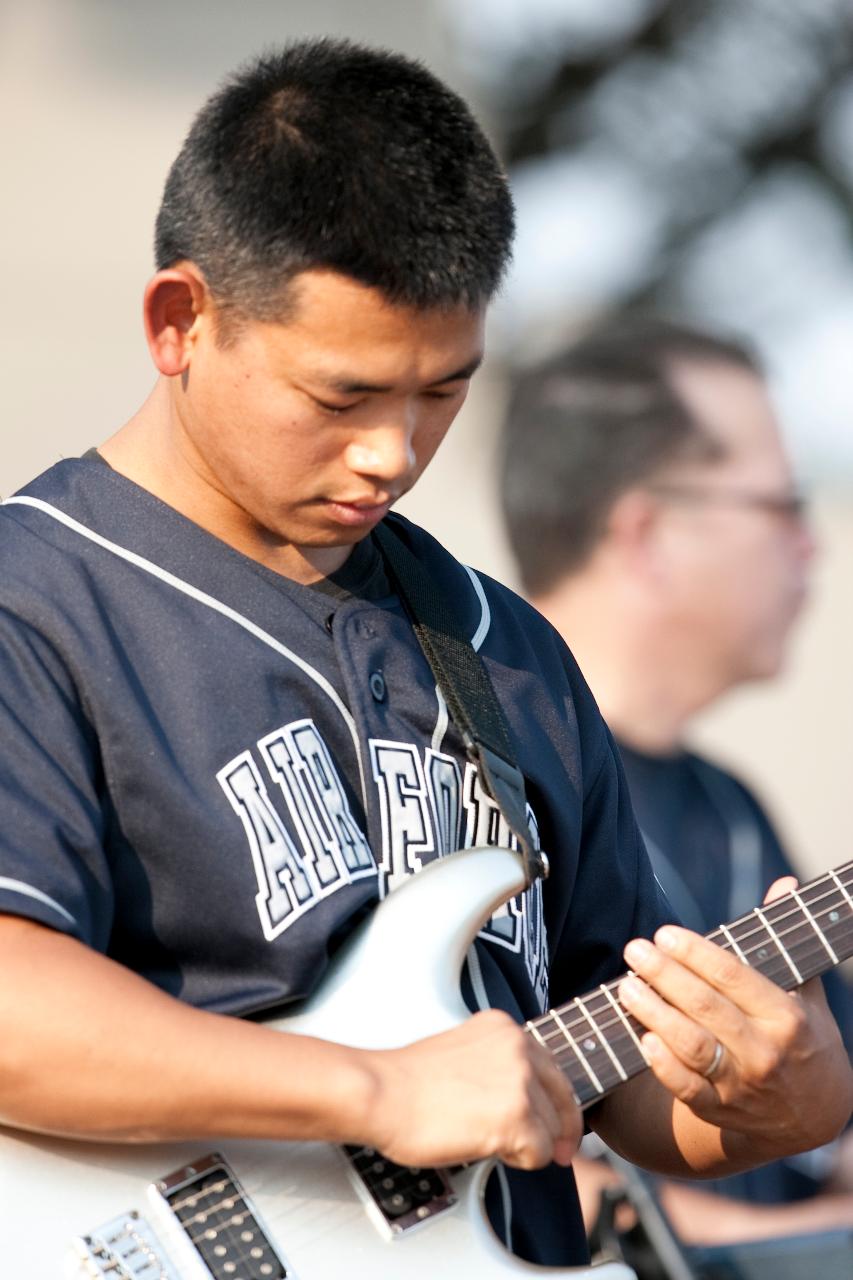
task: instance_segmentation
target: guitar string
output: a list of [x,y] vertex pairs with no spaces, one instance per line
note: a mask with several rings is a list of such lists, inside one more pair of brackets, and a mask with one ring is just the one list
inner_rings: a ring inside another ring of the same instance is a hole
[[[597,991],[576,999],[558,1010],[561,1025],[557,1024],[552,1014],[543,1015],[533,1023],[527,1023],[528,1029],[535,1029],[538,1037],[550,1051],[554,1052],[551,1041],[559,1041],[561,1050],[567,1049],[566,1040],[590,1040],[590,1022],[596,1032],[607,1032],[617,1027],[619,1036],[629,1044],[634,1043],[634,1035],[638,1038],[647,1030],[622,1005],[616,993],[622,977],[605,984]],[[787,964],[777,963],[776,967],[784,977],[791,973]],[[623,1012],[610,1017],[615,1002]],[[824,959],[826,952],[816,947],[813,952]],[[634,1034],[624,1025],[624,1019],[628,1019],[634,1030]],[[579,1016],[572,1017],[569,1012],[573,1008],[580,1010]],[[606,1056],[606,1050],[601,1046],[595,1051]],[[607,1018],[601,1019],[602,1012],[609,1014]],[[600,1007],[594,1007],[599,1000]]]
[[[557,1028],[539,1038],[561,1067],[566,1067],[566,1061],[559,1061],[561,1056],[573,1065],[577,1062],[583,1073],[574,1073],[575,1079],[585,1087],[590,1074],[587,1065],[606,1080],[605,1091],[621,1083],[621,1074],[614,1074],[609,1060],[610,1056],[602,1044],[596,1042],[600,1037],[597,1032],[610,1032],[613,1027],[617,1029],[610,1039],[611,1049],[615,1049],[624,1068],[632,1075],[648,1066],[639,1042],[647,1029],[625,1010],[622,1015],[598,1023],[595,1034],[576,1035],[579,1025],[589,1025],[588,1020],[573,1023],[575,1034],[562,1032]],[[631,1066],[630,1053],[637,1055],[636,1066]],[[599,1097],[604,1090],[596,1090]],[[591,1048],[586,1047],[591,1040]]]
[[[807,930],[806,936],[816,944],[804,959],[809,959],[816,954],[823,960],[827,954],[822,942],[818,940],[815,930],[816,921],[825,917],[830,907],[818,912],[816,919],[810,919],[803,913],[799,921],[795,927],[784,930],[777,934],[780,940],[787,938],[799,930]],[[758,928],[735,939],[738,944],[745,943],[747,939],[761,933],[763,937],[760,945],[754,948],[741,948],[741,952],[749,958],[774,941],[763,928]],[[781,972],[788,973],[789,967],[780,950],[774,958],[777,967]],[[753,913],[749,913],[727,927],[730,931],[734,931],[740,923],[745,923],[753,918]],[[533,1025],[538,1027],[549,1021],[550,1014],[546,1013],[533,1021]],[[576,998],[576,1003],[599,996],[597,991],[585,996]],[[736,952],[732,944],[725,940],[721,945],[723,949]],[[780,924],[782,919],[789,919],[796,912],[791,912],[786,916],[778,918],[771,922],[776,925]],[[721,930],[717,930],[706,936],[711,940],[722,935]],[[814,899],[808,906],[815,907],[821,899]],[[609,985],[616,986],[621,981],[621,977],[616,979]],[[580,1025],[579,1019],[573,1026]],[[832,895],[824,894],[823,899]],[[804,958],[802,954],[799,958],[802,962]],[[823,929],[821,933],[826,934],[827,930]]]
[[[780,931],[777,936],[780,940],[789,936],[800,928],[808,928],[811,939],[815,937],[815,922],[809,919],[801,909],[796,907],[785,915],[770,920],[774,927],[795,915],[800,917],[795,927]],[[773,941],[772,937],[767,937],[767,931],[763,926],[759,927],[736,939],[738,944],[747,942],[749,938],[764,934],[764,939],[760,945],[754,948],[741,948],[742,954],[748,958],[758,953],[762,947]],[[815,907],[820,902],[828,898],[832,898],[837,901],[838,905],[849,906],[845,899],[839,895],[839,891],[836,887],[834,892],[825,893],[809,902],[809,907]],[[750,912],[725,927],[732,932],[741,924],[746,923],[755,919],[755,912]],[[550,1011],[531,1021],[530,1025],[539,1026],[548,1021],[550,1017]],[[722,931],[718,929],[705,936],[710,940],[723,935]],[[805,890],[816,887],[819,882],[815,881],[798,891],[801,897]],[[825,949],[821,946],[816,946],[814,950],[815,954],[825,955]],[[818,913],[818,918],[825,916],[833,907],[828,907]],[[734,950],[730,943],[724,941],[722,948],[730,951]],[[618,985],[624,975],[605,985]],[[583,1000],[588,997],[576,997],[576,1001]],[[781,905],[781,903],[772,903],[771,907]],[[597,991],[589,995],[598,995]],[[788,972],[788,965],[783,968]],[[853,881],[850,886],[844,886],[853,888]],[[567,1006],[561,1006],[561,1011]]]
[[[271,1244],[263,1233],[246,1201],[245,1196],[235,1191],[226,1194],[219,1202],[202,1208],[201,1213],[179,1222],[192,1245],[201,1253],[200,1245],[206,1237],[211,1246],[221,1233],[225,1234],[225,1245],[237,1256],[223,1257],[221,1262],[235,1262],[239,1264],[252,1260],[252,1248],[265,1248],[274,1261],[282,1265]],[[192,1194],[197,1202],[220,1193],[222,1188],[221,1179],[214,1184]],[[236,1200],[243,1205],[230,1218],[219,1222],[208,1222],[209,1218],[233,1207]],[[234,1234],[241,1228],[248,1228],[247,1217],[251,1222],[254,1237],[249,1242],[241,1239]],[[194,1237],[190,1227],[203,1227],[202,1231]],[[176,1202],[174,1209],[188,1202]],[[209,1236],[210,1231],[216,1231],[216,1236]]]
[[[197,1247],[199,1242],[210,1229],[220,1231],[242,1226],[248,1216],[251,1220],[261,1240],[265,1239],[244,1199],[235,1189],[233,1193],[227,1193],[221,1201],[202,1210],[205,1216],[202,1221],[198,1221],[199,1215],[195,1215],[181,1224],[191,1242]],[[615,1026],[622,1027],[628,1042],[642,1058],[642,1054],[628,1030],[624,1030],[622,1019],[618,1014],[606,1021],[599,1022],[597,1012],[586,1003],[594,998],[604,999],[603,1008],[610,1008],[610,1001],[607,996],[598,991],[585,997],[578,997],[567,1006],[561,1006],[560,1013],[573,1006],[586,1010],[575,1020],[568,1022],[561,1018],[565,1031],[555,1025],[550,1036],[561,1039],[560,1047],[556,1050],[548,1048],[554,1057],[574,1051],[580,1057],[579,1066],[582,1062],[579,1047],[574,1045],[574,1037],[570,1033],[576,1028],[584,1026],[589,1027],[591,1023],[596,1034]],[[795,932],[800,928],[807,928],[810,932],[810,936],[814,937],[817,920],[826,915],[832,908],[817,911],[817,916],[811,919],[796,904],[796,900],[791,897],[790,901],[795,904],[792,910],[771,920],[774,927],[795,915],[799,917],[797,925],[779,932],[777,936],[780,940]],[[828,897],[836,898],[839,905],[849,906],[843,890],[853,887],[853,883],[844,884],[841,892],[830,874],[807,884],[797,891],[802,899],[812,889],[824,884],[831,887],[828,893],[824,893],[810,900],[806,904],[810,910]],[[229,1206],[229,1200],[240,1199],[245,1207],[223,1224],[218,1224],[215,1228],[205,1225],[208,1216],[213,1216]],[[201,1189],[193,1194],[197,1202],[221,1193],[222,1183],[220,1179],[213,1186]],[[528,1028],[544,1026],[548,1022],[555,1023],[552,1014],[548,1013],[528,1023]],[[756,919],[755,911],[744,915],[726,927],[732,931],[740,924]],[[762,926],[737,939],[739,945],[749,938],[761,933],[767,934],[767,930]],[[205,1226],[205,1231],[194,1239],[188,1228],[192,1225]],[[605,989],[613,994],[621,981],[621,977],[603,985]],[[836,874],[840,880],[845,871],[853,868],[853,862],[837,869]],[[625,1016],[635,1024],[640,1033],[645,1029],[625,1010]],[[752,949],[743,949],[743,955],[748,957],[760,950],[759,946]],[[238,1264],[251,1258],[251,1249],[245,1256],[236,1259]],[[814,948],[816,953],[825,955],[825,949],[819,945]],[[706,936],[710,938],[723,935],[719,929]],[[607,1059],[607,1054],[603,1044],[597,1051]],[[726,950],[734,951],[732,945],[727,940],[723,945]],[[271,1245],[265,1241],[267,1248],[271,1250]],[[583,1039],[591,1039],[592,1035],[587,1035]],[[784,971],[788,972],[788,967],[784,964]],[[613,1083],[621,1083],[621,1077]],[[188,1203],[184,1201],[173,1207]],[[767,904],[772,907],[782,904]],[[547,1040],[547,1034],[541,1038]]]
[[[578,1028],[588,1025],[590,1018],[595,1021],[600,1011],[593,1010],[587,1002],[596,999],[604,999],[603,1009],[611,1009],[610,1000],[600,990],[580,997],[559,1008],[561,1026],[556,1025],[551,1011],[526,1024],[528,1028],[539,1030],[551,1024],[551,1031],[540,1036],[541,1040],[556,1039],[565,1041],[568,1033],[572,1033]],[[801,909],[797,909],[771,921],[775,925],[798,913],[801,918],[796,926],[780,932],[776,935],[780,940],[789,936],[801,928],[808,928],[810,937],[817,942],[807,958],[818,954],[823,961],[826,955],[825,947],[816,941],[815,927],[816,921],[805,916]],[[762,947],[773,941],[772,937],[767,937],[767,930],[755,929],[749,934],[737,939],[739,944],[748,938],[764,931],[766,941],[759,946],[752,949],[742,950],[745,957],[756,954]],[[615,1026],[622,1026],[622,1018],[618,1014],[602,1022],[595,1022],[596,1030],[603,1031]],[[587,1010],[590,1015],[589,1019],[584,1012],[573,1020],[565,1018],[566,1013],[572,1006]],[[790,973],[790,968],[779,953],[774,959],[780,971],[786,974]],[[733,931],[739,924],[747,922],[754,918],[754,913],[748,913],[727,927]],[[602,986],[613,994],[622,980],[623,975]],[[808,907],[814,907],[822,899],[837,896],[839,892],[836,885],[834,894],[824,894],[810,902]],[[821,881],[814,881],[799,891],[801,898],[804,892],[817,886]],[[735,951],[730,943],[726,941],[721,944],[724,950]],[[720,929],[706,936],[711,940],[721,935]],[[828,908],[818,913],[818,917],[826,915],[832,908]],[[574,1047],[563,1043],[559,1052]],[[840,905],[848,905],[841,896],[837,898]],[[641,1033],[645,1029],[634,1020]],[[800,955],[801,964],[805,958]],[[624,1032],[630,1039],[630,1032]],[[556,1052],[548,1045],[549,1051]],[[588,1034],[582,1038],[590,1039]],[[825,877],[828,882],[832,877]],[[614,993],[613,998],[619,1003]],[[607,1053],[601,1048],[599,1052]],[[774,907],[779,904],[769,904]],[[844,871],[846,867],[838,870]]]
[[[230,1228],[236,1229],[243,1226],[246,1218],[250,1218],[259,1239],[263,1241],[276,1262],[280,1262],[271,1244],[263,1234],[243,1194],[235,1188],[227,1192],[217,1204],[201,1206],[201,1212],[179,1222],[191,1243],[197,1248],[209,1230],[223,1231]],[[221,1193],[225,1184],[221,1178],[214,1183],[191,1192],[189,1196],[171,1206],[173,1211],[188,1206],[190,1199],[200,1203],[205,1199]],[[240,1201],[244,1207],[223,1223],[209,1223],[208,1219],[224,1209],[231,1209],[233,1201]],[[382,1157],[384,1163],[409,1173],[415,1182],[421,1169],[413,1170]],[[190,1227],[204,1227],[197,1236],[191,1235]],[[235,1260],[239,1263],[251,1258],[251,1247],[249,1253]],[[239,1242],[253,1247],[262,1247],[254,1242]]]

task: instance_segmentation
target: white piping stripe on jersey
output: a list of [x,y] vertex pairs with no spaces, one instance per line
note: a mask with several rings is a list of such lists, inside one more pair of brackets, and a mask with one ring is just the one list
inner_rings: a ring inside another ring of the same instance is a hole
[[[490,608],[482,586],[476,573],[468,566],[462,566],[469,575],[481,605],[481,618],[477,628],[471,639],[471,643],[475,651],[479,650],[490,628],[491,620]],[[436,685],[436,696],[438,704],[438,715],[434,732],[432,738],[432,747],[434,751],[439,751],[447,730],[449,719],[446,701],[440,689]]]
[[471,640],[472,647],[478,652],[488,633],[491,623],[491,617],[490,610],[486,596],[478,576],[473,569],[466,565],[464,567],[471,580],[480,602],[482,611],[480,624]]
[[23,882],[5,877],[0,877],[0,889],[26,896],[43,903],[55,911],[74,926],[78,927],[76,919],[63,907],[49,896],[40,890]]
[[366,809],[367,803],[365,780],[357,732],[353,717],[333,687],[322,674],[252,621],[220,601],[165,570],[156,564],[121,546],[110,541],[43,500],[24,496],[6,498],[0,505],[20,504],[38,509],[82,536],[141,569],[234,622],[297,666],[325,692],[342,716],[350,732],[355,748],[361,782],[362,796]]
[[438,707],[438,715],[435,728],[432,739],[432,750],[439,752],[449,723],[449,715],[446,700],[440,688],[436,684],[435,691]]

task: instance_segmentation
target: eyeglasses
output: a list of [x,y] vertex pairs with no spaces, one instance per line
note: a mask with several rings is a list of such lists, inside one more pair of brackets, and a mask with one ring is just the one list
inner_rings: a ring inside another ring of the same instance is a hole
[[745,490],[721,490],[675,485],[660,484],[647,486],[649,492],[677,501],[707,505],[747,508],[766,511],[793,520],[801,520],[806,516],[808,505],[807,497],[801,492],[767,493]]

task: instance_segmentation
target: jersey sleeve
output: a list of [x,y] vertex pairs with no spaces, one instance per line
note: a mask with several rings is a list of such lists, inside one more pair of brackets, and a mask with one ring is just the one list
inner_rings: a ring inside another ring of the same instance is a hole
[[70,672],[43,634],[9,610],[1,610],[0,621],[0,911],[25,916],[76,937],[104,951],[112,922],[112,892],[106,855],[102,776],[96,737]]

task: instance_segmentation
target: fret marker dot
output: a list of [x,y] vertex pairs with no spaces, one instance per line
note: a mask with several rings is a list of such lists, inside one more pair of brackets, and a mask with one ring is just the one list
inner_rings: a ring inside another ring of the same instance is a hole
[[767,958],[767,950],[764,946],[758,950],[758,957],[763,960]]
[[583,1043],[583,1048],[588,1052],[592,1052],[595,1048],[595,1042],[592,1038],[587,1038]]
[[840,918],[840,913],[836,910],[834,910],[829,913],[829,918],[832,923],[837,923]]

